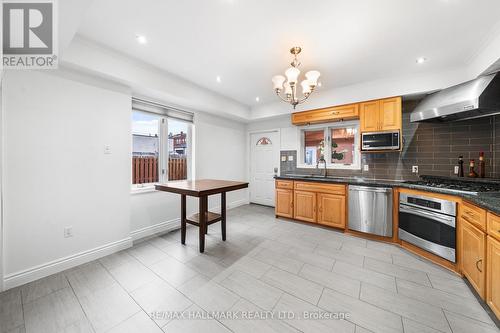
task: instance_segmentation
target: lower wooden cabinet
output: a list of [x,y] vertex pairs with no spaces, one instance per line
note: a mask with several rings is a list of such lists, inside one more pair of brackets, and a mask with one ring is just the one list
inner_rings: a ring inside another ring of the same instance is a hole
[[486,301],[489,306],[493,311],[498,318],[500,318],[500,241],[488,235],[487,240],[487,282]]
[[301,191],[295,190],[294,193],[294,217],[295,219],[307,222],[316,222],[316,192]]
[[277,188],[275,194],[276,192],[275,199],[276,200],[275,207],[275,214],[282,217],[293,218],[293,190]]
[[340,228],[344,228],[346,219],[345,204],[345,196],[340,195],[326,194],[322,193],[318,193],[317,197],[318,205],[318,211],[317,222],[320,224]]
[[486,261],[485,263],[486,239],[486,234],[465,220],[460,218],[461,245],[460,254],[462,272],[476,290],[480,297],[484,299],[485,295]]

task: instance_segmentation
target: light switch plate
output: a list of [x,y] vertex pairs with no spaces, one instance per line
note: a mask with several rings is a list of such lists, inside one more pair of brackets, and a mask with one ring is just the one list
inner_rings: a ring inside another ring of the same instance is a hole
[[364,165],[363,166],[363,170],[365,171],[369,171],[369,166],[370,165],[366,164]]
[[454,166],[454,174],[458,174],[459,172],[459,166]]
[[412,173],[418,173],[418,166],[412,166]]
[[293,161],[294,160],[294,156],[293,155],[289,155],[288,157],[288,161]]
[[286,162],[287,158],[287,156],[281,156],[281,160],[282,162]]
[[107,145],[105,145],[104,148],[104,154],[109,154],[113,153],[111,151],[111,146]]

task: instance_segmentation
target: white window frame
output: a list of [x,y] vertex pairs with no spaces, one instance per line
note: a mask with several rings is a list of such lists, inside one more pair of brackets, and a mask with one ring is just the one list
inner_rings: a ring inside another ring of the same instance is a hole
[[[360,131],[359,121],[344,121],[340,122],[310,125],[298,127],[299,132],[298,139],[297,168],[316,169],[316,164],[310,165],[304,163],[304,142],[305,144],[304,136],[304,132],[310,130],[316,130],[323,129],[325,142],[325,157],[327,170],[329,169],[361,170]],[[331,162],[331,140],[330,133],[331,129],[340,128],[344,128],[347,127],[353,127],[357,130],[354,136],[354,150],[353,163],[348,165],[344,164],[334,163]]]
[[[159,120],[159,127],[158,131],[159,135],[158,170],[158,182],[135,184],[131,184],[131,189],[132,193],[138,193],[154,191],[156,184],[167,182],[169,172],[168,168],[169,146],[169,137],[168,139],[169,129],[168,125],[169,120],[183,122],[183,120],[159,115],[157,113],[149,112],[153,115],[157,115]],[[187,121],[184,122],[188,125],[187,138],[186,136],[187,144],[187,180],[193,179],[193,173],[194,171],[192,166],[193,160],[193,147],[194,123]],[[138,112],[149,113],[145,111],[132,110],[132,112]]]

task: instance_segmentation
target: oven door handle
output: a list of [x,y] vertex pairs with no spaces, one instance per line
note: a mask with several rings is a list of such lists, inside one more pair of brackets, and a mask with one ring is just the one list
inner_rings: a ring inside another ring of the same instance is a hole
[[450,216],[450,217],[439,214],[433,212],[429,212],[419,209],[414,208],[412,207],[400,205],[399,207],[399,211],[402,212],[410,214],[417,215],[421,217],[428,218],[439,222],[450,226],[454,228],[456,227],[456,222],[455,218]]

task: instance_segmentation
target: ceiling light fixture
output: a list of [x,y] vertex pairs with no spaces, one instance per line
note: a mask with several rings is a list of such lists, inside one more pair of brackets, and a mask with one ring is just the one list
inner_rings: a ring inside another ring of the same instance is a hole
[[[285,76],[281,75],[277,75],[272,78],[273,88],[278,97],[284,101],[292,105],[295,110],[297,105],[303,103],[312,93],[318,84],[318,79],[320,76],[320,72],[315,70],[309,71],[305,74],[306,79],[301,82],[303,98],[298,98],[297,91],[298,79],[300,72],[298,68],[300,65],[297,56],[301,51],[301,47],[294,47],[289,51],[294,57],[290,67],[285,72]],[[280,94],[284,89],[284,97]]]
[[221,83],[221,78],[222,77],[218,76],[217,75],[216,80],[218,83]]
[[423,57],[419,57],[419,59],[418,57],[416,61],[418,64],[422,64],[427,61],[427,58]]
[[146,44],[147,42],[147,38],[145,36],[141,35],[136,35],[136,40],[137,38],[138,43],[142,44]]
[[255,99],[257,103],[258,102],[260,101],[260,97],[257,96]]

